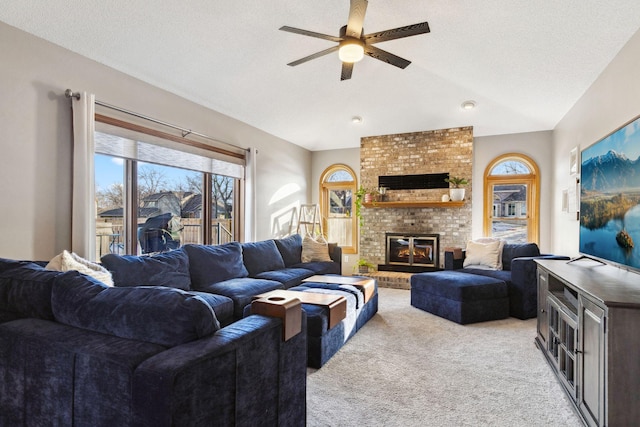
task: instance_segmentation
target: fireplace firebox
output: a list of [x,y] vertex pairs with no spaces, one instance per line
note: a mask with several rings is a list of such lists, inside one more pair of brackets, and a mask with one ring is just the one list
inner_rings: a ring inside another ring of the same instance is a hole
[[386,247],[385,265],[379,266],[379,270],[388,271],[401,271],[414,272],[436,270],[439,266],[439,234],[415,234],[393,233],[385,233]]

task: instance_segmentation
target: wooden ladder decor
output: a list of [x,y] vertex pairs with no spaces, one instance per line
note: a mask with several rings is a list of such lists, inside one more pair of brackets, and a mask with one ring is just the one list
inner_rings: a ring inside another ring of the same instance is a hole
[[314,239],[323,234],[322,227],[321,218],[318,204],[302,204],[300,207],[297,224],[297,233],[303,235],[308,235]]

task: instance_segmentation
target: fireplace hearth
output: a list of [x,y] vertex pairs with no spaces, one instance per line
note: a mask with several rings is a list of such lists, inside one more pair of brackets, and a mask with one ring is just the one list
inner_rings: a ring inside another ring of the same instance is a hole
[[380,271],[420,272],[437,270],[439,267],[439,234],[422,234],[388,233],[385,234],[385,264],[377,266]]

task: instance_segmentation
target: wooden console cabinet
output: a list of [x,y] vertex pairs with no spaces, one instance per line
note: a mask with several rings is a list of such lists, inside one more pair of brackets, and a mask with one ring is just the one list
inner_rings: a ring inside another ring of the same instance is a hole
[[621,426],[640,425],[640,275],[591,260],[568,261],[536,259],[538,266],[538,315],[536,344],[542,351],[586,425],[591,426]]

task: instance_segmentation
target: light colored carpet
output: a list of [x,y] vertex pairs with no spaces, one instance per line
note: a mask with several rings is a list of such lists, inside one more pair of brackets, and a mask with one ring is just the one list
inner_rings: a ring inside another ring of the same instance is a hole
[[581,422],[534,342],[536,331],[536,318],[525,321],[512,318],[463,326],[411,307],[409,290],[379,288],[379,312],[328,362],[320,370],[308,369],[307,404],[307,426],[582,426]]

